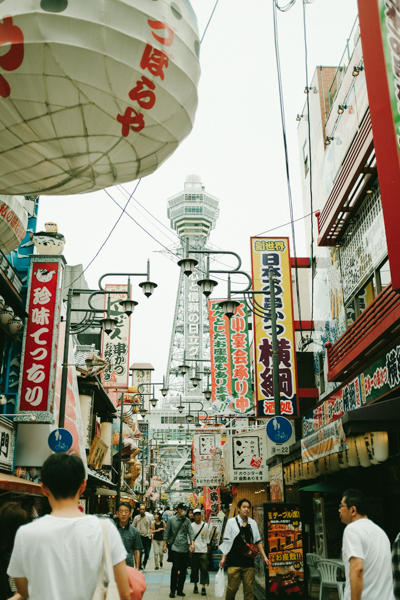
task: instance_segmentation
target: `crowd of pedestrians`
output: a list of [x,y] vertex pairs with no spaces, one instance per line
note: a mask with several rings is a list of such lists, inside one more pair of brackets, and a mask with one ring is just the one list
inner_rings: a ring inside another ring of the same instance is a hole
[[[209,527],[200,508],[190,509],[183,503],[179,503],[175,512],[168,506],[165,510],[147,511],[144,503],[134,507],[128,502],[120,502],[116,515],[108,514],[108,519],[100,520],[94,515],[85,515],[79,510],[78,501],[86,486],[85,470],[81,459],[74,455],[54,454],[44,462],[41,473],[43,494],[49,501],[52,513],[31,521],[18,502],[7,502],[0,507],[0,600],[85,600],[95,598],[103,574],[102,565],[107,552],[112,573],[107,569],[109,585],[115,585],[120,600],[141,600],[146,588],[145,579],[141,571],[145,571],[152,545],[156,571],[163,567],[164,561],[172,562],[169,597],[185,596],[184,587],[189,566],[193,593],[206,596],[209,583],[210,534]],[[344,492],[339,508],[339,518],[345,526],[342,551],[346,579],[343,600],[400,600],[400,533],[391,547],[385,532],[368,518],[366,500],[361,491],[350,489]],[[244,600],[254,600],[255,556],[260,553],[267,569],[269,561],[264,549],[257,523],[250,518],[251,502],[243,497],[238,503],[238,514],[227,521],[220,549],[222,556],[218,567],[227,569],[228,577],[225,600],[234,600],[239,587],[243,582]]]

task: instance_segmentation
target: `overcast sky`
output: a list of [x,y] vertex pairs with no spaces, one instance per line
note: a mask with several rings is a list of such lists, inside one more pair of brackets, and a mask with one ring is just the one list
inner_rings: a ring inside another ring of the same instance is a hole
[[[245,269],[250,267],[250,237],[280,226],[269,235],[290,235],[289,227],[282,226],[289,221],[289,212],[273,37],[272,0],[220,0],[203,42],[200,57],[202,74],[199,89],[199,105],[193,131],[171,158],[153,174],[142,180],[135,195],[136,199],[168,228],[167,198],[183,189],[185,177],[192,173],[200,174],[205,189],[220,199],[220,217],[210,239],[211,243],[225,250],[233,250],[241,255]],[[124,215],[103,250],[85,273],[89,285],[96,289],[98,279],[104,272],[121,271],[145,272],[148,257],[151,262],[151,279],[159,284],[154,296],[148,300],[134,283],[132,297],[140,302],[132,316],[131,362],[151,362],[156,369],[153,381],[161,381],[167,362],[179,274],[179,268],[161,251],[177,242],[176,233],[167,230],[132,200],[127,210],[160,244],[138,227],[128,216]],[[109,233],[121,211],[105,192],[101,191],[86,195],[40,197],[39,230],[48,221],[56,222],[66,238],[65,258],[70,265],[82,263],[86,268]],[[301,194],[296,114],[301,113],[304,103],[305,72],[302,9],[301,0],[289,12],[278,14],[279,39],[295,218],[303,217]],[[308,63],[310,81],[317,65],[338,66],[357,13],[357,0],[316,0],[306,7],[308,35]],[[192,0],[202,35],[216,0]],[[304,220],[296,224],[297,256],[307,256],[304,239]],[[121,205],[127,200],[115,187],[108,190]],[[220,298],[227,293],[222,281],[214,294]],[[124,186],[131,192],[136,184],[132,182]]]

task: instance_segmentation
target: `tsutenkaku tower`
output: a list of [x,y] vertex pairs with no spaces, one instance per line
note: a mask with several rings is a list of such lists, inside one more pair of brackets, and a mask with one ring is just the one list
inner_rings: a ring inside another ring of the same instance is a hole
[[[181,272],[179,280],[173,326],[167,368],[167,372],[170,394],[183,394],[183,399],[192,400],[199,399],[204,403],[203,388],[201,384],[193,390],[190,380],[190,374],[183,377],[178,374],[178,366],[183,363],[184,352],[189,365],[194,368],[195,364],[192,359],[210,359],[209,322],[208,318],[207,303],[196,281],[205,278],[206,268],[206,259],[204,254],[189,254],[199,262],[193,274],[188,277]],[[177,231],[181,242],[176,254],[183,256],[186,250],[187,239],[190,250],[205,249],[211,230],[215,228],[216,222],[219,215],[219,199],[206,192],[199,175],[188,175],[185,181],[184,190],[168,199],[168,216],[172,228]],[[198,362],[199,370],[203,372],[208,363]]]

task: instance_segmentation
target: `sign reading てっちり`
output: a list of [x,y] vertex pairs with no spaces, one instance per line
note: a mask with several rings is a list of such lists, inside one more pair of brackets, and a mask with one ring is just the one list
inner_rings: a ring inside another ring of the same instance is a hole
[[[281,415],[294,417],[299,415],[297,388],[296,357],[292,299],[292,289],[289,244],[288,238],[251,238],[253,290],[266,293],[257,295],[257,300],[266,312],[271,312],[270,299],[269,270],[273,269],[275,281],[276,325],[278,341],[279,361],[279,374],[281,405]],[[269,417],[274,415],[273,378],[272,359],[272,329],[271,319],[254,314],[254,331],[255,343],[257,417]]]
[[31,265],[29,279],[27,309],[29,316],[24,332],[17,411],[19,415],[14,420],[19,421],[29,420],[33,412],[39,422],[54,423],[54,417],[55,377],[56,373],[60,315],[62,280],[64,261],[63,257],[52,257],[45,261],[43,256],[36,256],[31,258]]

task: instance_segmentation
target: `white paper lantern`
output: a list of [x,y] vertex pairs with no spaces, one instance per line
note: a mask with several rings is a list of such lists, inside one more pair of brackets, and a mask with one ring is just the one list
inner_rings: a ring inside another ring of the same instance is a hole
[[356,446],[355,437],[351,436],[346,438],[346,442],[348,447],[347,455],[348,463],[349,467],[357,467],[361,464],[360,463]]
[[366,468],[371,466],[371,463],[369,459],[367,450],[364,439],[364,435],[360,435],[355,438],[355,442],[359,461],[361,466]]
[[343,450],[343,451],[338,452],[338,460],[340,469],[345,469],[349,468],[348,459],[348,452],[347,450]]
[[379,464],[387,460],[389,455],[388,432],[371,432],[364,435],[364,440],[370,462],[373,464]]
[[339,462],[339,458],[338,453],[334,453],[334,454],[329,455],[328,460],[329,458],[329,465],[332,472],[336,472],[340,471],[341,468]]
[[5,50],[0,57],[0,192],[7,194],[73,194],[93,191],[149,175],[168,158],[192,129],[198,102],[197,89],[200,72],[199,61],[200,46],[196,18],[189,0],[3,0],[0,4],[1,42]]

